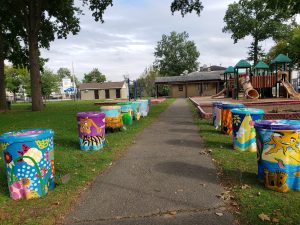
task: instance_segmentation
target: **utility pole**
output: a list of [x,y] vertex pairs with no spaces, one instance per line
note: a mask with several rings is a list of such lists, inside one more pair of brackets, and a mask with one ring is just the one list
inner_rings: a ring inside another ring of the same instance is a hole
[[72,62],[72,67],[73,81],[74,97],[74,101],[76,101],[76,91],[75,78],[74,70],[73,61]]

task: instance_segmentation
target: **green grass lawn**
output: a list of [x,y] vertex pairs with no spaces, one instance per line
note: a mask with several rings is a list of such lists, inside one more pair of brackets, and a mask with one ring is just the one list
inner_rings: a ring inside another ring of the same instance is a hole
[[[100,106],[94,106],[93,101],[84,101],[48,102],[44,112],[30,112],[30,104],[18,104],[12,105],[12,110],[7,113],[0,113],[0,134],[11,131],[29,128],[50,128],[54,130],[55,168],[55,177],[57,184],[56,188],[44,197],[39,199],[14,201],[9,196],[5,172],[2,151],[0,156],[1,160],[0,167],[0,224],[53,224],[62,221],[64,216],[75,202],[81,191],[85,189],[95,178],[99,174],[115,160],[122,155],[128,146],[133,143],[137,134],[143,129],[154,121],[174,100],[169,99],[158,105],[152,105],[148,117],[142,119],[121,132],[116,132],[107,134],[108,145],[102,151],[92,151],[86,152],[80,150],[79,141],[77,131],[76,113],[83,111],[98,111]],[[61,178],[70,176],[70,180],[67,183],[63,182]]]
[[[230,190],[234,197],[237,204],[233,203],[232,212],[236,215],[240,222],[240,224],[249,224],[253,225],[268,224],[300,224],[300,192],[294,191],[290,191],[286,193],[281,193],[272,191],[264,187],[257,179],[257,168],[256,153],[245,152],[243,153],[232,150],[232,140],[230,136],[223,134],[218,130],[215,130],[211,121],[200,119],[195,107],[190,103],[191,110],[194,114],[195,123],[199,126],[199,134],[205,143],[206,147],[215,161],[220,173],[221,183]],[[271,221],[263,221],[257,217],[262,213],[263,213],[269,217]]]

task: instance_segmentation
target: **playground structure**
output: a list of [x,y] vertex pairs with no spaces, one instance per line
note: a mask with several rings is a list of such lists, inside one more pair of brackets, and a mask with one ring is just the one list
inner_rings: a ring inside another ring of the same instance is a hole
[[251,66],[246,60],[240,60],[234,67],[230,66],[224,72],[224,88],[217,94],[212,96],[213,99],[220,96],[229,97],[238,100],[240,92],[243,92],[243,97],[247,99],[254,100],[261,98],[284,97],[288,97],[298,99],[300,99],[300,95],[294,88],[290,82],[291,78],[290,64],[291,60],[286,55],[280,54],[270,62],[270,67],[262,61],[259,61],[254,67],[253,72]]

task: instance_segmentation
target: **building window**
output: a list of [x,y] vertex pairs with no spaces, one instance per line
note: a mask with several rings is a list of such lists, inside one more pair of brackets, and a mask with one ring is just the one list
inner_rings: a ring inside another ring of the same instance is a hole
[[178,91],[183,91],[183,85],[178,85]]
[[99,94],[98,90],[94,90],[94,97],[95,99],[99,99]]
[[116,89],[116,98],[121,98],[121,89]]
[[105,92],[105,98],[108,99],[110,98],[110,94],[109,89],[106,89]]

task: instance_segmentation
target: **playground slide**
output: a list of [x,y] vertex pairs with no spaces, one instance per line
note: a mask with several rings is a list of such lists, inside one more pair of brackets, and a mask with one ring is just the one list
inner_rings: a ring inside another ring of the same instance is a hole
[[283,80],[281,81],[283,85],[287,91],[290,96],[294,98],[300,99],[300,95],[288,81],[285,81]]
[[215,98],[222,95],[227,89],[225,87],[224,89],[220,91],[220,92],[216,94],[211,96],[211,98]]
[[259,94],[253,87],[250,81],[247,81],[245,77],[241,77],[240,79],[240,83],[242,84],[244,92],[246,98],[251,99],[253,99],[254,100],[259,98]]

